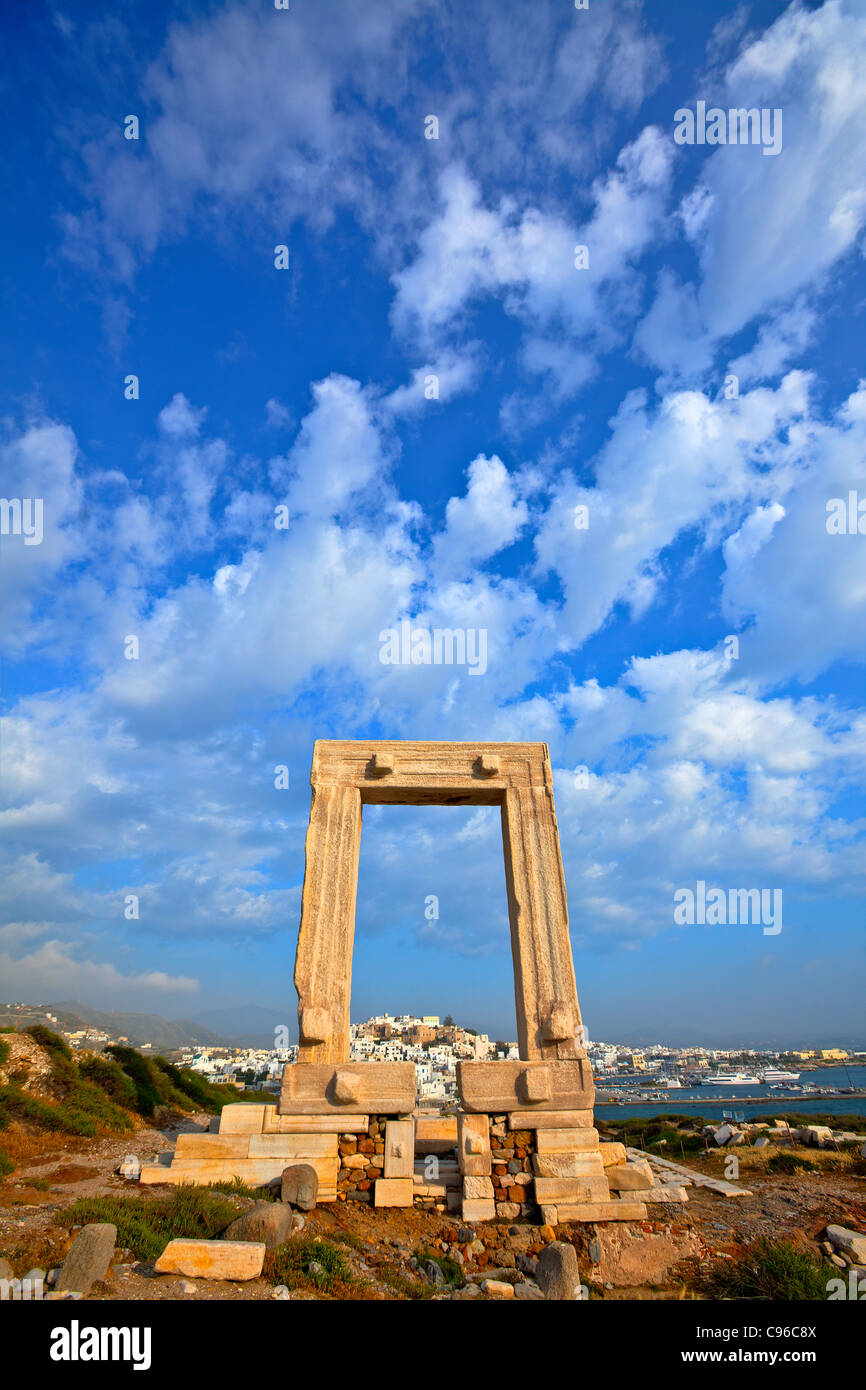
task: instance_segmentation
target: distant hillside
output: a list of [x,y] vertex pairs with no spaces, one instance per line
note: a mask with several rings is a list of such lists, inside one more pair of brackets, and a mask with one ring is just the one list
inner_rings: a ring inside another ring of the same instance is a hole
[[288,1026],[290,1040],[297,1041],[297,1018],[294,1010],[279,1010],[254,1004],[247,1004],[212,1010],[202,1011],[201,1016],[209,1026],[236,1045],[257,1048],[273,1048],[275,1043],[275,1029]]
[[[167,1020],[161,1016],[117,1011],[103,1012],[74,1001],[61,1001],[54,1003],[26,1005],[21,1016],[20,1028],[39,1022],[50,1028],[60,1027],[67,1031],[74,1031],[80,1027],[88,1026],[102,1029],[113,1037],[125,1036],[133,1046],[151,1042],[155,1051],[170,1051],[187,1046],[219,1046],[228,1044],[226,1037],[194,1021],[188,1020]],[[0,1026],[14,1026],[18,1021],[19,1009],[0,1008]],[[54,1024],[47,1017],[48,1012],[55,1015],[59,1023]]]

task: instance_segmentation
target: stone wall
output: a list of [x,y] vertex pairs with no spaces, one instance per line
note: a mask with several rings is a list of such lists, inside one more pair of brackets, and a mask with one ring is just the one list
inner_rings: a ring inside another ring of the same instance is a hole
[[490,1144],[492,1163],[492,1178],[496,1214],[498,1218],[507,1220],[534,1219],[538,1216],[538,1207],[534,1199],[532,1155],[536,1150],[536,1134],[532,1129],[511,1129],[508,1115],[491,1115]]
[[385,1161],[385,1126],[388,1116],[375,1115],[370,1117],[367,1134],[342,1133],[338,1139],[338,1150],[340,1165],[337,1176],[337,1201],[350,1200],[369,1203],[373,1203],[375,1182],[382,1177]]

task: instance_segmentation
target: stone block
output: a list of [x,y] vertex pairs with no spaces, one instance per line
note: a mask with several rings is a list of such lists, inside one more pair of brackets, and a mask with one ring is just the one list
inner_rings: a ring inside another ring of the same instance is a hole
[[685,1203],[689,1200],[686,1188],[672,1183],[670,1184],[662,1184],[653,1187],[648,1190],[641,1190],[637,1195],[640,1202],[653,1204],[664,1203]]
[[486,1062],[458,1061],[457,1066],[457,1081],[462,1108],[470,1112],[487,1112],[502,1110],[512,1112],[512,1128],[518,1128],[525,1124],[524,1116],[532,1114],[534,1109],[544,1108],[548,1111],[590,1111],[594,1103],[594,1088],[589,1063],[584,1059],[570,1059],[523,1062],[518,1060]]
[[414,1198],[414,1186],[411,1178],[401,1177],[396,1178],[382,1177],[375,1182],[374,1195],[374,1206],[379,1207],[412,1207]]
[[516,1203],[506,1202],[496,1202],[495,1207],[497,1217],[502,1220],[513,1221],[519,1217],[520,1213],[520,1205]]
[[386,1123],[385,1137],[384,1176],[393,1179],[412,1178],[414,1171],[415,1139],[413,1119],[406,1120],[391,1120]]
[[574,1246],[565,1242],[554,1241],[543,1248],[538,1257],[535,1279],[546,1300],[574,1300],[580,1298],[580,1281],[577,1256]]
[[615,1142],[604,1142],[599,1144],[599,1149],[605,1168],[618,1164],[624,1164],[627,1160],[626,1146],[621,1143]]
[[[544,1109],[534,1110],[530,1108],[516,1110],[512,1107],[508,1117],[509,1123],[512,1129],[531,1129],[539,1131],[545,1130],[594,1129],[594,1116],[591,1108],[566,1111],[562,1110]],[[594,1143],[598,1143],[596,1131]]]
[[492,1169],[489,1129],[489,1117],[485,1114],[468,1114],[460,1111],[457,1116],[457,1150],[460,1169],[465,1174],[480,1176],[489,1176]]
[[462,1214],[464,1221],[472,1223],[494,1220],[496,1216],[495,1205],[493,1199],[464,1199],[462,1206]]
[[219,1116],[219,1134],[224,1135],[247,1135],[261,1133],[264,1127],[266,1112],[275,1111],[277,1107],[264,1104],[239,1102],[224,1105]]
[[378,1062],[333,1064],[327,1063],[300,1062],[287,1065],[284,1070],[279,1106],[280,1115],[317,1114],[352,1107],[353,1111],[380,1114],[405,1114],[413,1112],[415,1097],[415,1071],[412,1062]]
[[536,1177],[535,1182],[535,1199],[541,1204],[553,1204],[560,1206],[566,1203],[582,1203],[608,1200],[610,1195],[607,1178],[602,1172],[601,1176],[573,1178]]
[[494,1193],[491,1177],[466,1175],[463,1178],[463,1199],[493,1199]]
[[278,1133],[251,1136],[249,1143],[249,1157],[253,1159],[258,1158],[280,1158],[286,1161],[297,1159],[306,1160],[313,1157],[336,1158],[338,1141],[336,1133],[309,1133],[287,1134]]
[[59,1272],[55,1284],[55,1292],[74,1292],[87,1295],[94,1283],[105,1279],[113,1258],[117,1233],[116,1226],[110,1223],[93,1223],[84,1227],[76,1236]]
[[535,1176],[543,1177],[579,1178],[594,1177],[603,1177],[605,1170],[600,1154],[591,1152],[571,1153],[548,1152],[532,1154],[532,1165]]
[[338,1110],[326,1115],[279,1115],[275,1105],[265,1107],[264,1133],[296,1134],[300,1133],[333,1134],[367,1134],[369,1127],[369,1114],[347,1114]]
[[264,1242],[247,1242],[216,1240],[176,1239],[170,1241],[155,1263],[155,1271],[160,1274],[181,1274],[191,1278],[205,1278],[221,1280],[246,1281],[258,1277],[262,1271],[266,1247]]
[[614,1165],[605,1170],[606,1175],[611,1191],[619,1192],[628,1191],[637,1191],[651,1188],[655,1181],[653,1172],[648,1162],[640,1160],[629,1162],[623,1165]]
[[548,1128],[540,1127],[535,1130],[537,1151],[544,1154],[548,1153],[599,1152],[600,1148],[597,1129],[592,1128]]
[[628,1221],[646,1220],[647,1208],[643,1201],[617,1200],[573,1204],[563,1203],[554,1208],[558,1213],[559,1222],[583,1222]]
[[[231,1181],[235,1177],[252,1186],[261,1186],[282,1178],[283,1169],[287,1166],[285,1159],[278,1156],[270,1158],[223,1160],[202,1160],[174,1161],[169,1168],[160,1164],[142,1166],[140,1182],[145,1185],[159,1184],[176,1185],[189,1184],[205,1186],[213,1182]],[[318,1202],[334,1201],[336,1196],[337,1158],[312,1157],[305,1160],[316,1170],[319,1180]]]

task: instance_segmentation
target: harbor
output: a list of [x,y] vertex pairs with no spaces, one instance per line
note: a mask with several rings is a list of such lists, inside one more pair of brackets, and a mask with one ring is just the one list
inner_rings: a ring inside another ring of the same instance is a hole
[[800,1083],[754,1083],[747,1086],[732,1086],[726,1081],[715,1084],[687,1084],[676,1078],[660,1078],[651,1086],[646,1084],[647,1078],[638,1076],[622,1077],[607,1082],[602,1076],[596,1077],[596,1104],[599,1117],[623,1118],[643,1112],[648,1116],[665,1111],[694,1111],[712,1119],[724,1119],[728,1111],[750,1109],[761,1114],[784,1116],[786,1112],[801,1114],[847,1114],[866,1115],[866,1066],[826,1067],[817,1072],[804,1073]]

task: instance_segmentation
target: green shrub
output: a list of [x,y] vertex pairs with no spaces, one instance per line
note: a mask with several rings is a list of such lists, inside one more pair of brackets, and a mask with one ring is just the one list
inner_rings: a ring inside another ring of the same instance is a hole
[[140,1197],[96,1197],[79,1199],[68,1208],[58,1220],[66,1226],[109,1221],[117,1226],[117,1246],[131,1249],[137,1258],[144,1261],[154,1260],[160,1255],[170,1240],[177,1238],[214,1239],[239,1215],[239,1206],[230,1199],[205,1188],[184,1185],[174,1189],[170,1196],[152,1199]]
[[787,1151],[781,1151],[772,1155],[765,1164],[765,1171],[770,1173],[788,1175],[794,1174],[799,1171],[819,1172],[818,1164],[809,1159]]
[[232,1196],[251,1198],[257,1201],[273,1201],[278,1200],[272,1188],[268,1186],[252,1186],[244,1182],[241,1178],[237,1176],[233,1178],[209,1183],[206,1190],[217,1192]]
[[439,1267],[444,1277],[445,1283],[452,1286],[462,1286],[464,1282],[462,1267],[453,1259],[430,1250],[425,1245],[415,1251],[415,1257],[422,1268],[431,1261]]
[[12,1160],[4,1149],[0,1148],[0,1180],[9,1175],[14,1169],[14,1164]]
[[0,1037],[0,1067],[4,1066],[9,1057],[9,1045]]
[[[289,1288],[309,1284],[326,1293],[336,1292],[339,1286],[351,1284],[356,1281],[342,1253],[328,1241],[312,1237],[298,1237],[266,1253],[264,1275],[269,1281],[276,1285],[282,1284]],[[319,1270],[311,1271],[311,1264],[321,1266]]]
[[386,1268],[381,1274],[382,1281],[397,1294],[401,1297],[411,1301],[420,1301],[433,1299],[438,1290],[425,1279],[411,1278],[399,1271]]
[[755,1299],[781,1301],[826,1300],[827,1271],[812,1255],[789,1242],[760,1239],[748,1254],[738,1260],[726,1263],[711,1275],[710,1283],[714,1296],[725,1299]]
[[134,1109],[136,1102],[136,1089],[134,1083],[114,1058],[97,1055],[85,1055],[79,1061],[79,1074],[86,1080],[99,1087],[112,1102],[127,1109]]
[[133,1048],[128,1046],[112,1045],[105,1050],[116,1061],[132,1083],[135,1091],[135,1109],[144,1117],[152,1117],[157,1105],[172,1103],[174,1089],[167,1078],[154,1064],[153,1059],[145,1057]]

